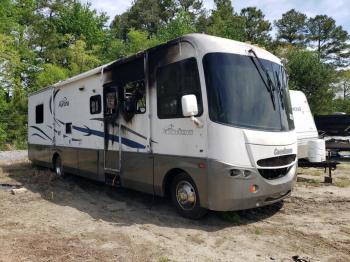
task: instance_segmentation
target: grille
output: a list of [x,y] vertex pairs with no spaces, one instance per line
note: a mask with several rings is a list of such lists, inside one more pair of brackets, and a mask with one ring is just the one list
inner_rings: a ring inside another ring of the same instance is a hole
[[288,168],[270,169],[258,169],[260,175],[266,179],[271,180],[280,178],[286,175],[289,171],[291,167],[286,167]]
[[296,157],[296,154],[289,154],[291,155],[286,155],[269,158],[263,159],[257,161],[257,164],[262,167],[271,167],[288,165],[295,161]]

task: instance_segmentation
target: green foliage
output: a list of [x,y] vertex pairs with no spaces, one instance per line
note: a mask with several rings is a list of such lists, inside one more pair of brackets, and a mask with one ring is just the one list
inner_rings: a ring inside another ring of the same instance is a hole
[[68,74],[67,70],[58,66],[59,65],[49,64],[44,64],[43,67],[42,71],[39,72],[37,76],[37,85],[30,90],[32,91],[36,91],[38,87],[39,90],[40,89],[46,87],[59,81],[67,78]]
[[291,10],[283,14],[281,19],[274,22],[277,29],[277,39],[283,42],[287,42],[287,43],[296,45],[303,44],[305,40],[307,15],[306,15],[296,11],[295,9],[291,9]]
[[125,44],[125,53],[126,55],[130,55],[146,49],[156,45],[159,43],[156,39],[149,38],[149,36],[147,32],[132,29],[128,32],[127,36],[127,40]]
[[147,31],[151,35],[155,34],[158,30],[160,25],[165,22],[173,16],[175,11],[174,10],[175,6],[173,1],[146,0],[136,0],[128,11],[120,15],[117,15],[114,19],[111,26],[112,30],[114,31],[117,38],[126,39],[128,32],[132,29],[143,31]]
[[326,59],[331,60],[335,63],[342,66],[346,66],[350,63],[348,61],[344,61],[344,58],[348,58],[350,55],[350,51],[348,50],[350,46],[347,42],[349,40],[349,36],[347,32],[340,26],[336,26],[336,23],[334,19],[325,15],[318,15],[313,18],[309,19],[307,24],[308,28],[308,40],[317,51],[321,59]]
[[66,56],[68,63],[68,67],[70,71],[69,75],[71,76],[79,74],[95,67],[99,65],[100,61],[97,56],[93,55],[93,50],[88,50],[86,44],[84,40],[80,39],[70,45],[67,50],[67,56]]
[[265,16],[261,10],[256,8],[257,7],[248,7],[241,10],[241,14],[240,14],[244,19],[244,25],[246,37],[246,40],[252,43],[262,45],[266,45],[271,41],[271,37],[269,33],[272,29],[271,24],[268,20],[264,20]]
[[108,19],[105,13],[97,14],[96,10],[91,10],[91,4],[82,4],[78,2],[72,1],[67,8],[62,8],[54,19],[54,25],[58,33],[63,35],[69,33],[74,36],[74,39],[79,39],[83,37],[85,39],[86,45],[90,48],[94,45],[99,44],[103,41],[104,33],[104,27]]
[[348,99],[338,99],[340,98],[333,100],[333,112],[343,112],[347,114],[350,114],[350,100]]
[[338,72],[338,77],[337,90],[344,100],[346,99],[350,99],[350,70],[343,70]]
[[230,0],[214,0],[216,7],[209,19],[207,31],[209,34],[240,41],[245,41],[246,35],[244,25],[245,20],[239,16],[235,13]]
[[157,34],[157,37],[160,41],[165,42],[176,38],[185,34],[196,32],[196,30],[193,19],[188,12],[182,11],[175,17],[175,18],[168,23],[162,27],[160,29]]
[[291,48],[287,54],[287,61],[286,67],[290,78],[289,81],[289,87],[292,89],[300,90],[304,92],[307,98],[311,108],[311,111],[315,114],[324,114],[331,113],[332,109],[332,101],[335,93],[332,84],[334,82],[336,75],[335,70],[330,66],[321,62],[318,57],[317,53],[299,49]]

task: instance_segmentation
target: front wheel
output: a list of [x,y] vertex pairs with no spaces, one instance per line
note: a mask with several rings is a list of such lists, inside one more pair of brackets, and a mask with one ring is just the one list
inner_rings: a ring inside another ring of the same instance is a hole
[[207,213],[207,209],[201,207],[199,199],[198,191],[193,181],[190,176],[185,173],[181,173],[176,175],[172,182],[171,191],[171,195],[172,201],[177,210],[179,214],[187,218],[198,219],[202,217]]

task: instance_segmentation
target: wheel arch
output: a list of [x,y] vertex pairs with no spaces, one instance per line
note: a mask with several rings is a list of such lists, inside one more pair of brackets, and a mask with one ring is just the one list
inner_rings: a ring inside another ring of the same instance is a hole
[[170,196],[171,186],[172,182],[176,175],[180,174],[181,173],[186,173],[193,181],[193,179],[190,174],[183,169],[179,168],[171,168],[166,174],[163,179],[162,188],[162,192],[164,197],[168,197]]
[[52,157],[52,167],[54,170],[55,166],[55,162],[58,156],[59,158],[60,156],[61,155],[57,152],[54,152],[53,156]]

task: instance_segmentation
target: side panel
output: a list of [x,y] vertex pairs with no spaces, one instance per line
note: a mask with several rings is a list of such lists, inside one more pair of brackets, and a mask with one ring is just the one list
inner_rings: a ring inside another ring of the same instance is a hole
[[[103,150],[104,133],[103,116],[102,105],[103,107],[102,88],[100,74],[88,77],[65,86],[57,88],[54,93],[55,111],[55,119],[56,147],[61,149],[62,158],[63,164],[66,168],[80,170],[79,174],[85,176],[97,179],[98,171],[99,155],[98,150]],[[101,111],[96,114],[91,114],[90,109],[90,101],[91,97],[100,95],[100,101]]]
[[123,164],[122,162],[124,172],[122,179],[122,185],[128,188],[135,189],[147,193],[153,193],[153,156],[148,153],[139,153],[124,151],[123,154]]
[[47,89],[39,93],[33,95],[29,97],[28,102],[28,145],[42,145],[37,147],[29,147],[29,159],[46,163],[51,163],[51,152],[50,148],[53,142],[53,129],[52,122],[53,124],[52,97],[52,89]]
[[35,157],[41,155],[44,153],[46,153],[48,155],[52,154],[51,153],[51,146],[47,145],[32,144],[28,144],[28,158],[34,163],[38,165],[43,166],[50,168],[52,167],[52,163],[45,158],[45,159],[39,157]]
[[[206,138],[207,134],[206,115],[206,109],[205,88],[204,80],[200,62],[197,58],[196,48],[187,42],[180,42],[171,46],[155,51],[150,54],[150,84],[152,115],[151,120],[152,148],[155,158],[155,175],[154,184],[156,192],[161,195],[164,193],[163,183],[166,175],[170,170],[177,168],[181,169],[188,173],[194,180],[198,189],[202,203],[206,203],[207,180],[206,169],[200,169],[198,164],[203,162],[207,155],[207,149]],[[170,64],[184,60],[190,58],[195,58],[198,66],[202,97],[203,107],[203,114],[197,117],[203,124],[202,128],[197,127],[190,118],[179,117],[181,118],[160,119],[157,110],[157,72],[160,68]]]

